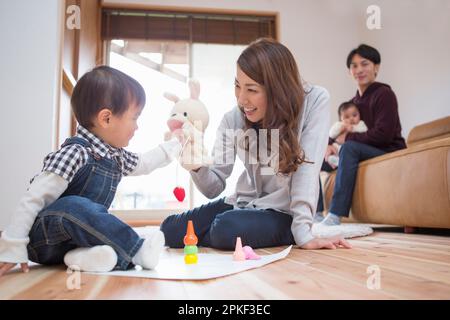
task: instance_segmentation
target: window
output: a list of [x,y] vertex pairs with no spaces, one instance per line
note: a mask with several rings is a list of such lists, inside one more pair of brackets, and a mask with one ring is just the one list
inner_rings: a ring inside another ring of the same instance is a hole
[[[248,43],[259,37],[275,35],[275,16],[252,16],[193,14],[174,12],[163,12],[135,10],[103,9],[102,22],[102,36],[106,46],[106,59],[108,64],[130,75],[143,85],[147,96],[147,103],[138,122],[139,128],[127,149],[137,152],[145,152],[161,143],[167,128],[166,122],[173,103],[163,97],[164,91],[173,92],[181,98],[189,97],[187,81],[190,76],[199,79],[201,87],[200,99],[207,105],[210,116],[209,125],[205,132],[205,144],[210,153],[213,147],[217,128],[224,114],[236,106],[234,94],[234,78],[237,58]],[[142,209],[147,210],[185,210],[210,201],[197,190],[184,169],[178,168],[178,182],[186,191],[186,199],[180,204],[171,192],[176,187],[176,174],[178,162],[174,161],[170,166],[158,169],[149,175],[138,177],[125,177],[119,185],[112,208],[122,210]],[[243,170],[243,164],[237,160],[231,177],[227,181],[227,187],[220,197],[232,194],[238,177]]]
[[[201,93],[200,97],[207,107],[210,115],[210,123],[207,128],[204,140],[210,154],[215,141],[216,131],[224,114],[230,110],[236,107],[236,99],[234,93],[234,86],[236,71],[236,61],[242,51],[246,46],[240,45],[198,44],[193,44],[192,49],[193,65],[192,76],[200,80],[201,88]],[[230,195],[234,192],[237,179],[244,169],[243,163],[237,160],[234,166],[232,175],[226,181],[227,185],[225,190],[219,197]],[[198,206],[212,200],[205,198],[195,187],[194,196],[194,206]]]
[[[181,97],[186,97],[188,93],[186,83],[189,74],[188,53],[188,43],[157,42],[153,41],[134,41],[114,40],[110,42],[109,65],[126,73],[137,80],[144,87],[147,98],[147,103],[138,121],[139,128],[130,142],[128,149],[134,152],[145,152],[157,146],[164,141],[164,134],[168,129],[166,123],[173,103],[163,97],[164,91],[169,91]],[[173,196],[172,191],[176,184],[176,161],[166,167],[155,170],[152,174],[143,176],[123,178],[118,189],[111,209],[188,209],[190,200],[190,193],[187,191],[187,196],[183,203],[179,203]],[[180,168],[178,181],[189,192],[189,174]]]
[[275,21],[275,15],[269,13],[258,15],[201,13],[153,10],[124,9],[104,8],[102,12],[102,40],[125,39],[134,39],[168,41],[185,41],[189,43],[197,43],[245,45],[260,37],[269,37],[276,38]]

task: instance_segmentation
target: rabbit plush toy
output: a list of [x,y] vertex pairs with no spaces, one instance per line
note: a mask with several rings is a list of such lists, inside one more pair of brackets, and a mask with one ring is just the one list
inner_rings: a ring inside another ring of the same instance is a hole
[[[211,163],[207,151],[203,146],[203,134],[209,122],[209,114],[204,104],[199,100],[200,90],[200,85],[198,81],[192,79],[189,80],[190,98],[180,100],[176,95],[169,93],[163,95],[169,100],[175,103],[170,113],[170,116],[167,122],[170,131],[165,134],[165,139],[169,140],[175,136],[181,136],[183,141],[183,147],[179,157],[179,162],[186,170],[194,170]],[[184,200],[185,193],[183,187],[177,186],[174,191],[176,198],[180,201]]]

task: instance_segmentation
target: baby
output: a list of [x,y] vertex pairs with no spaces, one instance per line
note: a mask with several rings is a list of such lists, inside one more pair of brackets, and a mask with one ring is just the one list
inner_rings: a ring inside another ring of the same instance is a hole
[[[329,132],[329,137],[334,140],[341,134],[345,131],[350,132],[360,132],[358,133],[366,132],[368,129],[365,123],[360,119],[360,115],[359,111],[357,107],[354,103],[350,102],[344,102],[339,106],[338,111],[340,121],[336,122],[331,128]],[[327,160],[328,163],[337,167],[339,162],[339,157],[336,155],[330,155]],[[339,152],[341,146],[335,142],[333,144]]]

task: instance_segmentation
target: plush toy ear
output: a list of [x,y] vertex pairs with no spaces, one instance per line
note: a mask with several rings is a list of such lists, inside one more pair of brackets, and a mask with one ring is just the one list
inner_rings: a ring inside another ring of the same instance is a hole
[[200,83],[195,79],[190,79],[189,81],[190,95],[192,99],[199,99],[200,91]]
[[174,94],[168,92],[164,92],[163,96],[167,99],[175,103],[177,103],[180,99]]

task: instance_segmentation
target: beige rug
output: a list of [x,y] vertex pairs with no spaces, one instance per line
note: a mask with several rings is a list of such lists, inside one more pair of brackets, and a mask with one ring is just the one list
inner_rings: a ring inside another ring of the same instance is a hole
[[373,233],[373,229],[369,226],[364,224],[348,223],[341,224],[337,226],[325,226],[319,223],[315,223],[317,224],[313,224],[312,231],[313,235],[317,237],[324,238],[338,236],[345,238],[352,238],[357,237],[366,236]]

